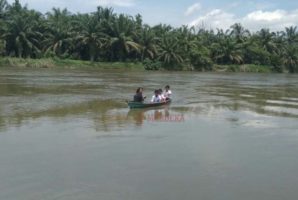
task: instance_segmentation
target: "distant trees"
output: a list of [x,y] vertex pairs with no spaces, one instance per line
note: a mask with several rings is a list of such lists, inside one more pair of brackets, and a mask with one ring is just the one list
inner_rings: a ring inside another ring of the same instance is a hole
[[192,27],[183,26],[177,28],[162,24],[152,27],[143,23],[141,15],[133,16],[114,13],[113,9],[98,7],[95,12],[86,14],[74,14],[65,9],[54,8],[44,15],[34,10],[30,10],[26,6],[22,6],[18,0],[10,5],[4,0],[0,0],[0,55],[27,58],[36,58],[56,56],[62,58],[89,60],[93,62],[100,61],[130,61],[145,62],[149,69],[155,69],[162,67],[169,69],[178,69],[184,67],[201,70],[211,70],[214,64],[253,64],[271,66],[277,71],[287,70],[291,72],[298,72],[298,34],[297,27],[286,27],[284,31],[272,32],[267,29],[262,29],[254,34],[238,23],[231,26],[229,30],[196,30]]
[[28,10],[27,7],[22,7],[20,3],[16,0],[15,3],[8,7],[8,8],[4,15],[4,18],[2,38],[5,40],[6,48],[7,55],[21,57],[32,57],[34,58],[38,56],[40,52],[40,47],[39,43],[43,36],[41,26],[40,28],[42,18],[41,14],[33,10]]
[[5,52],[5,44],[4,33],[6,33],[5,21],[4,21],[7,8],[8,4],[7,4],[6,0],[0,0],[0,55],[3,55]]

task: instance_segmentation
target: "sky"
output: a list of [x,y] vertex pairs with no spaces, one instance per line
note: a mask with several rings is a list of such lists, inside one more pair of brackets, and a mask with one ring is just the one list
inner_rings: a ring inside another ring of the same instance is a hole
[[[194,26],[200,28],[213,29],[217,28],[227,30],[233,23],[240,23],[246,28],[252,31],[256,31],[262,28],[268,28],[274,31],[284,30],[284,27],[294,26],[298,26],[298,0],[248,0],[246,1],[234,0],[161,0],[88,0],[84,1],[80,0],[19,0],[24,6],[26,3],[29,8],[37,10],[44,13],[51,10],[54,7],[65,8],[74,13],[83,13],[95,11],[97,6],[109,7],[113,7],[115,12],[128,14],[134,16],[139,13],[143,16],[144,23],[155,25],[160,23],[169,24],[176,27],[183,25]],[[15,0],[8,0],[9,4]]]

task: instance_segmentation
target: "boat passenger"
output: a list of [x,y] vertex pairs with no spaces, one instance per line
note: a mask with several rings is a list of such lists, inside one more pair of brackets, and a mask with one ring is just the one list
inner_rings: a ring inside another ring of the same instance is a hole
[[155,90],[154,94],[155,93],[152,97],[151,102],[152,103],[160,103],[161,101],[161,96],[159,94],[159,90]]
[[167,100],[171,99],[172,91],[171,93],[170,87],[171,86],[167,85],[165,86],[165,90],[163,94],[166,100]]
[[143,96],[143,88],[139,87],[136,91],[136,94],[134,96],[134,102],[143,102],[146,97],[147,96]]
[[161,101],[164,101],[162,102],[166,101],[166,98],[163,93],[162,89],[157,90],[159,91],[159,94],[161,98]]

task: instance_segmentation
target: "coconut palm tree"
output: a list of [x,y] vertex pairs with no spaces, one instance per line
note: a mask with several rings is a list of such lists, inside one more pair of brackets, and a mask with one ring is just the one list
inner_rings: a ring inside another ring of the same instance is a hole
[[52,12],[49,12],[46,14],[47,18],[46,31],[44,35],[44,39],[42,43],[43,45],[43,50],[46,54],[49,53],[53,53],[58,56],[64,56],[65,54],[69,54],[71,50],[73,47],[74,35],[73,31],[73,27],[71,26],[72,20],[70,12],[66,9],[62,10],[55,8],[53,8]]
[[211,47],[211,54],[214,61],[220,64],[239,64],[243,63],[243,57],[241,49],[241,46],[234,41],[229,37],[224,38],[226,39],[221,39],[218,43],[214,43]]
[[[6,44],[4,38],[3,40],[2,35],[0,32],[0,56],[5,55],[5,48]],[[0,24],[1,26],[1,21]]]
[[236,39],[237,43],[241,43],[245,41],[247,37],[248,38],[250,36],[250,32],[243,27],[240,23],[237,23],[235,24],[230,27],[231,29],[230,36],[234,37]]
[[7,10],[8,4],[6,0],[0,0],[0,20],[3,19],[5,14]]
[[265,49],[261,46],[259,40],[258,36],[254,35],[241,44],[241,48],[243,53],[244,61],[244,63],[248,64],[267,65],[270,63],[270,56],[271,54]]
[[183,63],[184,60],[183,60],[178,38],[176,36],[168,34],[165,34],[160,40],[160,41],[158,45],[158,59],[164,63],[166,67],[173,67],[176,65]]
[[289,27],[286,27],[285,30],[285,35],[287,43],[291,45],[296,42],[298,42],[298,39],[297,26],[293,27],[293,26]]
[[92,13],[97,19],[97,20],[101,21],[102,25],[105,27],[109,27],[112,21],[115,20],[116,16],[117,16],[114,12],[112,8],[104,8],[99,6],[98,8],[97,6],[97,11],[93,13]]
[[[10,11],[15,14],[11,15],[10,13],[6,22],[6,27],[7,31],[3,36],[5,39],[7,44],[6,45],[8,52],[13,55],[20,57],[36,57],[40,53],[39,44],[43,34],[39,31],[39,27],[41,18],[41,14],[33,10],[29,11],[26,7],[19,8],[19,4],[14,4]],[[18,10],[17,14],[14,10]]]
[[193,49],[197,48],[197,42],[198,44],[197,38],[194,33],[195,33],[195,31],[193,27],[189,28],[186,26],[182,26],[181,28],[175,29],[173,34],[176,36],[179,41],[179,45],[184,58],[187,57],[188,57],[189,52]]
[[118,18],[112,22],[108,28],[108,32],[107,32],[109,36],[108,41],[108,47],[111,48],[111,54],[112,60],[118,59],[122,61],[126,60],[131,52],[140,52],[141,50],[141,45],[137,43],[132,39],[135,38],[137,34],[135,28],[133,18],[122,14],[120,14]]
[[269,29],[262,29],[258,32],[257,33],[257,39],[261,48],[262,48],[270,53],[278,53],[278,49],[279,50],[275,42],[274,43],[275,39],[276,33],[272,32],[271,33]]
[[157,25],[153,27],[152,28],[156,35],[160,36],[161,38],[161,36],[171,32],[173,29],[173,27],[169,25],[162,24],[158,24],[160,25]]
[[194,69],[203,70],[211,70],[212,68],[212,61],[210,57],[210,50],[206,47],[199,43],[198,43],[195,48],[192,48],[189,53],[189,59],[191,66],[193,66]]
[[94,15],[84,14],[86,15],[79,15],[75,18],[77,18],[77,24],[75,25],[75,29],[77,33],[76,38],[75,38],[78,43],[76,44],[81,47],[83,47],[82,46],[86,48],[88,52],[90,61],[94,61],[98,55],[101,48],[105,45],[107,40],[107,36],[104,32],[99,20],[96,19],[98,18]]
[[151,28],[149,26],[145,26],[141,31],[141,34],[138,41],[141,47],[141,58],[142,62],[145,58],[153,59],[156,57],[157,53],[157,43],[158,39]]
[[0,55],[4,54],[5,50],[5,41],[3,37],[5,32],[6,32],[5,27],[4,17],[6,12],[7,4],[6,0],[0,0]]
[[298,72],[298,48],[293,46],[287,46],[283,55],[283,62],[285,66],[289,71],[289,72],[293,73]]

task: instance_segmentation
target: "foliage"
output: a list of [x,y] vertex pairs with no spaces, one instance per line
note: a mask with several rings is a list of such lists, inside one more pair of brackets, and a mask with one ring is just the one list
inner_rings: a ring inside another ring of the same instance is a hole
[[55,57],[51,58],[45,58],[35,59],[29,58],[5,57],[0,57],[0,68],[14,67],[23,68],[49,68],[78,69],[82,68],[95,69],[126,69],[139,70],[143,71],[144,70],[144,66],[140,63],[122,62],[94,62],[79,60],[63,59]]
[[161,68],[162,64],[161,62],[157,61],[153,61],[149,59],[145,59],[143,62],[144,68],[147,70],[159,70]]
[[262,29],[256,32],[252,33],[240,24],[236,23],[227,30],[216,30],[196,29],[192,27],[182,26],[177,28],[164,24],[160,24],[153,27],[143,23],[141,15],[132,16],[115,13],[112,8],[97,7],[95,12],[84,14],[74,14],[65,9],[53,8],[50,12],[43,14],[21,5],[18,0],[11,4],[4,0],[0,0],[0,56],[6,56],[24,58],[55,58],[72,59],[95,62],[114,62],[143,63],[146,70],[157,70],[161,68],[174,69],[215,70],[218,65],[227,66],[229,71],[267,71],[254,66],[263,65],[266,69],[278,72],[288,71],[292,73],[298,72],[298,38],[297,27],[286,27],[284,31],[273,32],[268,29]]

